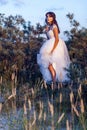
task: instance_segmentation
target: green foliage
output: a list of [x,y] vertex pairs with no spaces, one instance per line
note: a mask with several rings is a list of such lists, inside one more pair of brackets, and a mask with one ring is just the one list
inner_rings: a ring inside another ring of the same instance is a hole
[[[43,29],[42,29],[43,27],[39,24],[38,23],[35,29],[34,26],[31,25],[31,22],[26,22],[20,15],[14,16],[11,15],[7,17],[6,18],[4,14],[0,14],[0,76],[2,76],[3,80],[11,80],[11,74],[16,71],[16,73],[18,76],[18,82],[20,83],[21,81],[25,82],[31,80],[29,79],[33,80],[37,77],[36,75],[36,71],[38,74],[38,71],[36,61],[36,55],[38,50],[39,50],[41,42],[44,40],[42,39],[44,38],[40,37],[40,34]],[[14,70],[13,67],[15,64],[16,66],[16,68]]]
[[[14,70],[15,72],[15,69],[13,69],[13,66],[16,65],[16,73],[18,77],[18,81],[19,83],[23,82],[27,82],[31,81],[34,82],[38,79],[36,78],[42,78],[40,73],[39,68],[36,61],[36,56],[38,52],[42,42],[43,42],[44,38],[42,34],[43,34],[43,26],[38,23],[37,22],[36,27],[32,26],[30,21],[26,22],[20,15],[14,16],[11,15],[7,17],[6,18],[4,14],[0,14],[0,75],[4,77],[3,78],[7,80],[11,80],[11,75]],[[69,50],[69,54],[71,59],[70,73],[70,77],[73,82],[75,82],[79,79],[83,83],[87,76],[87,29],[82,27],[81,29],[79,22],[78,23],[75,19],[74,21],[74,14],[67,14],[68,19],[69,18],[71,26],[71,30],[69,31],[67,31],[63,32],[67,35],[68,39],[66,42]]]
[[71,13],[67,14],[67,18],[68,17],[71,24],[71,29],[72,30],[68,31],[63,32],[65,33],[65,36],[66,34],[68,38],[67,45],[69,49],[69,52],[72,64],[71,65],[70,72],[71,70],[71,76],[72,80],[76,81],[76,80],[80,79],[81,80],[85,80],[87,77],[87,28],[83,28],[83,26],[81,29],[79,22],[78,23],[75,19],[74,21],[74,14],[69,14]]
[[[28,96],[33,93],[34,97],[33,97],[35,100],[40,98],[42,101],[41,96],[44,95],[52,95],[53,93],[54,92],[50,91],[50,87],[44,86],[41,73],[40,74],[39,68],[36,61],[36,56],[42,43],[44,39],[41,34],[43,33],[43,26],[41,26],[38,22],[35,29],[34,26],[33,27],[29,21],[28,23],[20,16],[12,16],[6,17],[2,14],[0,14],[0,83],[1,83],[1,77],[2,77],[2,84],[1,84],[0,85],[2,91],[2,95],[4,92],[4,94],[11,90],[11,82],[9,83],[12,79],[11,80],[12,73],[16,73],[14,74],[17,75],[17,89],[21,90],[21,96],[23,96],[23,101],[24,99],[24,94],[27,90]],[[65,35],[66,34],[68,38],[67,45],[68,47],[71,60],[70,70],[70,75],[69,75],[72,81],[77,85],[76,83],[81,84],[82,84],[82,88],[84,86],[86,91],[84,92],[87,92],[87,88],[86,90],[87,84],[87,29],[85,28],[80,28],[80,24],[75,20],[74,19],[74,15],[72,14],[68,14],[67,16],[69,19],[72,27],[70,31],[65,31]],[[9,115],[8,121],[9,129],[24,129],[27,123],[27,121],[22,112],[19,114],[15,115],[15,118],[13,115]],[[80,119],[80,124],[82,124],[82,126],[81,127],[85,130],[87,121],[85,116],[81,114]],[[59,88],[63,89],[62,93],[68,95],[64,90],[64,86],[63,88],[60,86]],[[59,93],[58,94],[58,96],[56,100],[60,100],[59,97],[60,99]],[[26,83],[26,85],[23,91],[23,85],[25,85]],[[64,99],[68,101],[65,97],[65,95],[64,95]],[[87,94],[86,96],[82,95],[87,99]],[[66,89],[67,88],[69,86],[65,85]],[[66,108],[64,104],[64,106],[64,111]],[[56,108],[58,109],[58,103]],[[67,107],[69,106],[66,103]],[[42,125],[40,121],[41,127]],[[73,84],[72,89],[74,86]],[[47,108],[47,104],[46,107],[44,108]],[[33,89],[34,93],[32,91]],[[59,90],[57,91],[60,92]]]

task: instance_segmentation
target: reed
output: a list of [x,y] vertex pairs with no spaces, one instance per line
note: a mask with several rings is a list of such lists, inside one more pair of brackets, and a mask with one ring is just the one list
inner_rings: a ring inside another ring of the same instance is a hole
[[[16,103],[11,101],[15,100],[16,102],[16,95],[17,97],[16,93],[15,96],[11,95],[8,96],[8,101],[7,99],[4,105],[3,103],[1,107],[0,105],[0,112],[1,114],[4,107],[7,106],[11,105],[12,109],[13,109],[13,103],[15,106],[15,111],[14,115],[8,115],[9,117],[8,119],[9,121],[8,125],[10,129],[11,129],[13,125],[13,129],[18,128],[16,127],[26,130],[33,130],[47,129],[51,129],[56,130],[56,129],[60,130],[64,128],[64,129],[69,130],[86,130],[87,128],[87,123],[85,106],[84,101],[82,95],[82,85],[80,84],[77,89],[74,89],[72,84],[65,86],[61,83],[58,84],[58,88],[55,90],[53,90],[53,84],[50,85],[50,86],[45,83],[47,82],[45,82],[38,80],[35,85],[35,87],[30,87],[30,89],[28,84],[23,85],[21,90],[20,88],[19,91],[19,101],[20,103],[20,98],[23,105],[21,106],[22,110],[22,114],[21,115],[21,111],[17,111],[16,104]],[[16,117],[15,118],[16,111],[17,113]],[[21,124],[22,121],[22,126]],[[38,85],[39,83],[39,87]]]

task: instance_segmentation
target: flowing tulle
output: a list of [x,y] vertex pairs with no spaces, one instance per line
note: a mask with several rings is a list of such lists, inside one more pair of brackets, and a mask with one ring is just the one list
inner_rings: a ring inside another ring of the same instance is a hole
[[43,76],[43,79],[47,82],[52,80],[52,78],[48,68],[49,64],[52,64],[56,72],[56,81],[60,82],[69,81],[69,77],[67,76],[68,72],[66,69],[68,69],[70,64],[70,60],[67,48],[65,42],[61,39],[60,38],[58,44],[52,54],[50,53],[52,49],[54,44],[55,39],[54,37],[50,39],[45,42],[41,48],[39,54],[37,54],[37,62],[40,67],[40,70]]

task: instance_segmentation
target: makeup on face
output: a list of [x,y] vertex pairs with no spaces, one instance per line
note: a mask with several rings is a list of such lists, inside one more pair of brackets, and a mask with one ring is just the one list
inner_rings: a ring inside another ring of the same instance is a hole
[[48,23],[51,24],[53,21],[53,17],[52,16],[48,14],[46,17]]

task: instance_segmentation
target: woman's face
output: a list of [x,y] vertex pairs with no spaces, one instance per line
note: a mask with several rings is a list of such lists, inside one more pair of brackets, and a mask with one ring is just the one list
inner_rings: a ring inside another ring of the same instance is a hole
[[53,21],[53,17],[48,14],[47,13],[46,20],[47,18],[47,23],[51,24]]

